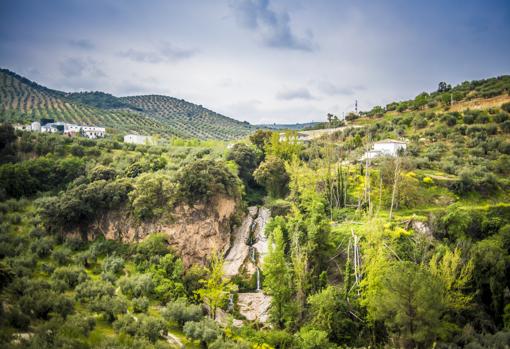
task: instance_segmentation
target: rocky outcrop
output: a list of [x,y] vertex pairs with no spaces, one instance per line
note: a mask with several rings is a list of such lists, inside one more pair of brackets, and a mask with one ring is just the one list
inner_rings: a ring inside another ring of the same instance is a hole
[[257,267],[268,252],[267,239],[264,232],[265,226],[270,218],[270,211],[266,208],[249,207],[248,212],[244,218],[240,227],[234,230],[232,240],[232,245],[225,257],[224,262],[224,271],[226,276],[231,277],[236,275],[243,271],[250,277],[257,272]]
[[232,277],[238,274],[242,266],[248,258],[250,253],[249,242],[251,235],[251,231],[258,212],[257,207],[250,207],[247,214],[243,220],[241,225],[233,230],[232,244],[224,260],[224,272],[227,277]]
[[271,297],[263,294],[262,292],[257,292],[253,293],[239,293],[237,303],[239,307],[239,311],[247,320],[252,321],[257,321],[262,323],[266,323],[269,318],[269,310],[271,303]]
[[234,199],[224,196],[218,196],[207,204],[198,204],[192,207],[184,205],[178,206],[172,214],[172,220],[168,222],[160,221],[145,223],[137,223],[131,217],[127,216],[120,211],[109,213],[103,217],[93,226],[91,230],[104,235],[107,239],[116,239],[124,241],[140,241],[152,233],[163,233],[168,237],[168,241],[172,248],[183,260],[186,267],[196,263],[203,264],[210,258],[211,254],[218,252],[222,254],[229,250],[232,227],[232,220],[239,205]]

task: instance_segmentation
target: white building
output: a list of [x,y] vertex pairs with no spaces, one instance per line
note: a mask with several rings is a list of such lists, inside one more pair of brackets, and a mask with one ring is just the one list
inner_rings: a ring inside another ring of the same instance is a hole
[[279,134],[279,137],[280,141],[289,141],[296,140],[299,142],[307,142],[311,140],[311,139],[310,135],[304,132],[290,133],[286,133],[284,132]]
[[133,134],[129,134],[124,136],[124,141],[125,143],[138,144],[154,144],[154,139],[150,136],[141,135]]
[[407,146],[406,142],[402,141],[389,139],[385,139],[374,143],[371,150],[367,151],[360,160],[372,159],[383,156],[389,156],[393,157],[397,156],[401,152],[405,151]]
[[14,124],[13,127],[15,130],[26,131],[31,131],[31,127],[30,125]]
[[42,126],[41,125],[40,132],[45,133],[58,133],[59,131],[57,127],[53,126],[53,124],[46,124]]
[[41,126],[40,122],[39,122],[35,121],[37,122],[32,122],[30,127],[31,129],[31,131],[37,132],[41,132]]
[[92,126],[81,126],[81,133],[86,137],[91,139],[102,138],[105,136],[106,132],[105,128]]

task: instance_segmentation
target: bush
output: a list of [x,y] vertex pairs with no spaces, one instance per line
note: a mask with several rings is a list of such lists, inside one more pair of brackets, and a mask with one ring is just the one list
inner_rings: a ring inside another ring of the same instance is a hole
[[199,321],[203,316],[203,311],[201,305],[189,304],[184,298],[180,298],[176,300],[168,303],[162,314],[164,318],[168,321],[172,321],[177,323],[180,328],[182,329],[185,323],[189,321]]
[[507,111],[505,112],[510,113],[510,103],[506,103],[501,106],[502,110]]
[[54,270],[52,275],[52,279],[56,281],[61,281],[65,287],[65,289],[71,289],[79,284],[84,282],[88,279],[88,275],[81,268],[72,266],[74,267],[60,267]]
[[138,297],[140,298],[135,298],[132,300],[133,304],[133,311],[136,313],[143,313],[147,311],[149,307],[149,299],[146,297]]
[[80,284],[76,288],[76,300],[83,302],[90,302],[93,300],[98,298],[111,297],[115,294],[115,288],[111,283],[103,281],[97,281],[89,280]]
[[218,161],[201,159],[186,165],[178,172],[176,178],[178,185],[178,191],[177,195],[180,201],[186,202],[191,205],[198,202],[207,202],[215,196],[219,194],[224,194],[232,197],[239,198],[240,194],[240,184],[238,179],[229,170],[224,162]]
[[119,280],[118,284],[122,290],[123,294],[131,298],[144,296],[149,297],[152,295],[154,287],[151,276],[150,274],[139,274],[137,275],[129,276],[125,276],[120,279]]
[[51,255],[52,259],[58,264],[61,265],[65,265],[70,263],[71,262],[71,258],[72,252],[70,249],[66,247],[61,246],[55,249],[54,249]]
[[102,267],[103,272],[108,273],[118,274],[119,273],[123,270],[125,262],[123,258],[114,256],[108,256],[104,261]]
[[203,346],[207,347],[207,344],[212,342],[217,339],[220,335],[220,329],[218,324],[213,320],[209,318],[203,318],[202,320],[197,322],[193,321],[186,322],[183,328],[183,331],[186,336],[192,340],[199,340]]

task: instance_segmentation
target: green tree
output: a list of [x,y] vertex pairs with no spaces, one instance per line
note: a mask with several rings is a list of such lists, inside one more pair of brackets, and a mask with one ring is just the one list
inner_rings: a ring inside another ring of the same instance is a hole
[[203,311],[201,305],[189,304],[185,298],[180,298],[174,301],[169,302],[163,312],[163,317],[167,320],[176,322],[181,329],[182,329],[185,323],[189,321],[199,321],[203,316]]
[[444,329],[441,319],[444,309],[444,302],[441,282],[426,270],[411,262],[395,262],[385,270],[378,290],[374,290],[375,297],[369,300],[369,312],[373,318],[384,322],[390,333],[394,336],[401,347],[408,348],[414,348],[419,345],[429,347],[437,337],[444,334]]
[[180,200],[192,205],[200,201],[208,201],[217,195],[224,194],[236,198],[240,197],[240,183],[236,176],[232,174],[224,162],[204,159],[200,159],[184,166],[177,174],[176,178],[178,185],[178,190],[177,194]]
[[169,179],[168,176],[161,173],[145,173],[137,177],[134,187],[134,190],[129,193],[129,197],[135,217],[141,221],[148,221],[160,218],[171,211],[175,198],[176,193],[175,186]]
[[276,198],[285,196],[288,192],[289,176],[285,168],[285,163],[280,159],[274,156],[269,156],[265,161],[261,163],[254,173],[254,177],[256,182],[266,188],[270,196]]
[[210,343],[217,339],[220,335],[220,329],[218,324],[213,320],[209,318],[204,318],[201,320],[196,322],[194,321],[190,321],[186,322],[183,328],[183,331],[186,336],[192,340],[199,340],[203,348],[207,348]]
[[227,160],[231,160],[235,162],[238,166],[239,170],[239,177],[248,185],[253,185],[254,183],[253,173],[258,166],[261,158],[260,151],[258,151],[254,148],[242,143],[237,143],[232,148],[227,156]]
[[271,321],[280,329],[287,323],[293,321],[293,305],[292,299],[293,295],[291,270],[286,260],[285,251],[285,243],[282,230],[278,225],[272,232],[269,239],[269,251],[263,262],[264,288],[266,293],[272,297],[271,303],[270,314]]
[[216,254],[213,254],[209,266],[209,278],[201,280],[203,287],[195,292],[200,298],[210,309],[210,317],[215,320],[217,308],[222,306],[232,291],[236,290],[236,286],[224,276],[223,267],[224,260]]
[[259,129],[249,137],[251,143],[255,145],[259,150],[263,152],[264,151],[266,146],[269,142],[273,133],[272,131]]

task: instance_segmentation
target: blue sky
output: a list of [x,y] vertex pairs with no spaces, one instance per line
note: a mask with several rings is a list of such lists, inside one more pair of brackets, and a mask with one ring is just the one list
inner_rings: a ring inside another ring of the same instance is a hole
[[163,94],[185,99],[238,119],[256,123],[287,123],[323,120],[328,111],[340,115],[353,109],[355,98],[363,110],[395,100],[412,98],[420,92],[434,90],[440,80],[455,83],[510,73],[510,1],[482,0],[423,1],[401,0],[376,1],[228,0],[209,1],[59,0],[52,1],[2,0],[0,4],[0,65],[47,86],[67,91],[100,90],[119,96],[141,94]]

